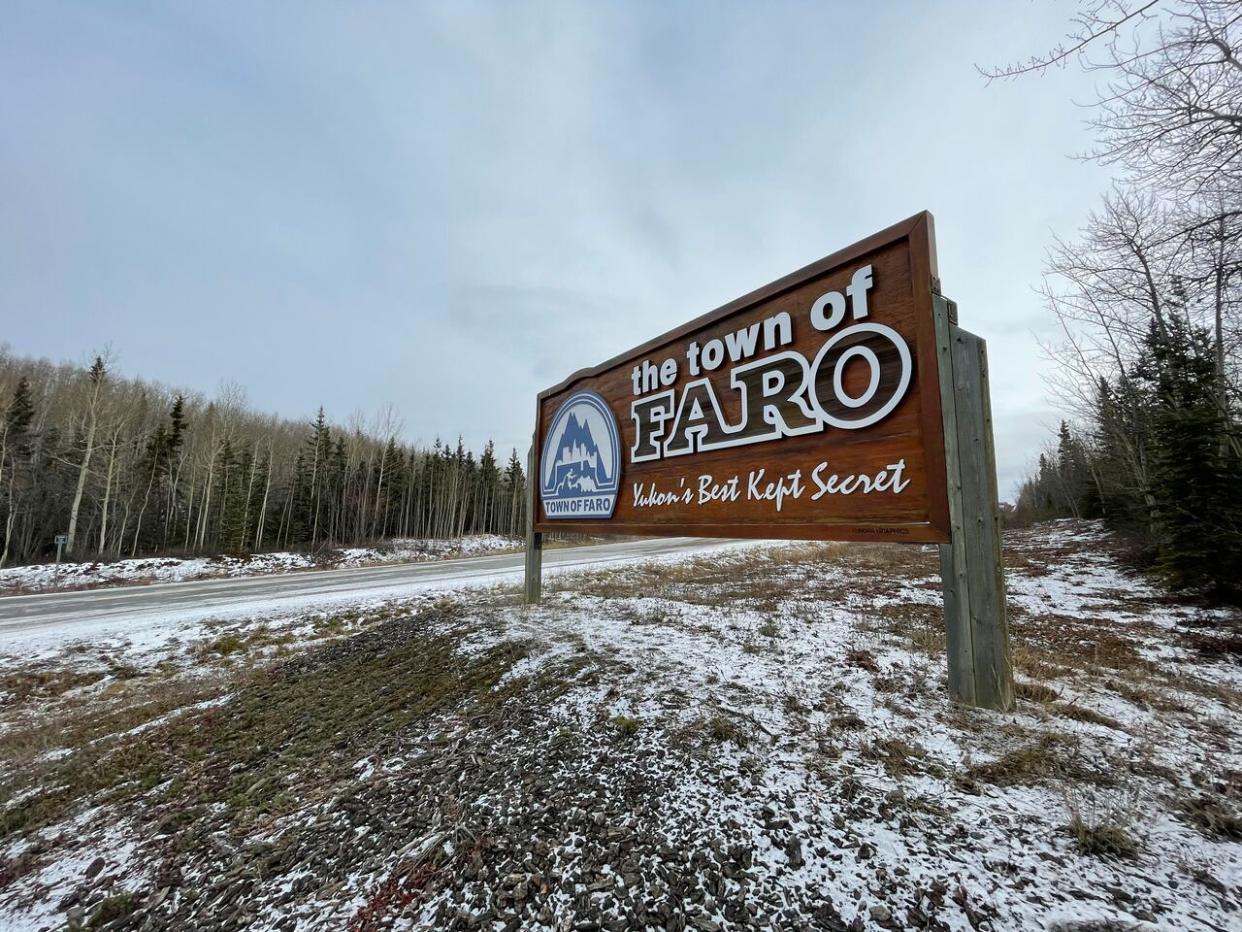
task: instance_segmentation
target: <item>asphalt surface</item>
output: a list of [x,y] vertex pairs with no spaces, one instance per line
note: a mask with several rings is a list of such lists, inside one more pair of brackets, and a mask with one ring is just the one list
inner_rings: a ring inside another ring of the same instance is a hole
[[[84,591],[0,597],[0,637],[102,621],[139,620],[153,616],[191,617],[230,612],[290,608],[302,603],[334,602],[357,597],[378,596],[390,597],[434,589],[505,582],[521,579],[525,555],[518,553],[464,558],[425,563],[296,572],[286,574],[107,588]],[[627,561],[711,547],[720,543],[690,538],[670,538],[544,550],[543,567],[546,572]]]

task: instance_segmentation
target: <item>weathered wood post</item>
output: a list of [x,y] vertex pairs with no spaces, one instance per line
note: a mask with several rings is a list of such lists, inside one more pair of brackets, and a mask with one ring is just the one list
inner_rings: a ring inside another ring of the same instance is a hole
[[933,296],[948,482],[951,543],[939,545],[947,635],[949,687],[953,699],[971,705],[1004,711],[1012,708],[1014,695],[1001,548],[1000,521],[985,341],[957,326],[956,304],[939,295]]
[[543,535],[535,530],[535,524],[539,499],[538,493],[539,479],[537,472],[536,446],[538,442],[537,430],[527,458],[526,540],[525,563],[525,604],[537,604],[541,597],[541,583]]

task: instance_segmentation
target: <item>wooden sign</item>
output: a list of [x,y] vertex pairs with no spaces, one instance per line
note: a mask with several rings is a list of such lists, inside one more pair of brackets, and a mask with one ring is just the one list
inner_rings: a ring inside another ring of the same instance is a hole
[[532,475],[536,489],[535,532],[946,542],[950,538],[943,428],[932,287],[936,272],[932,217],[923,212],[588,370],[582,370],[539,395]]
[[1014,697],[1002,563],[986,354],[983,340],[957,327],[956,307],[938,293],[932,217],[923,212],[540,393],[530,458],[525,597],[530,604],[540,600],[542,534],[555,531],[606,534],[715,536],[939,543],[947,638],[949,692],[955,700],[992,709],[1011,709]]

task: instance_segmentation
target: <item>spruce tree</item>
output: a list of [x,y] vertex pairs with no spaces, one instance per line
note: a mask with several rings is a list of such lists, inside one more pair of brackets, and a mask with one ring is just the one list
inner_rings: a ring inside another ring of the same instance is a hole
[[1098,511],[1113,527],[1140,533],[1146,529],[1149,515],[1146,503],[1149,423],[1144,413],[1146,408],[1145,393],[1124,373],[1114,384],[1101,377],[1097,386],[1092,473],[1098,499]]
[[517,536],[523,528],[525,515],[525,480],[523,468],[516,449],[512,449],[506,469],[506,479],[507,493],[509,497],[509,512],[507,532],[510,536]]
[[250,461],[249,450],[239,457],[230,441],[226,438],[221,447],[218,457],[219,496],[220,506],[219,530],[216,545],[222,552],[236,554],[243,550],[246,534],[247,483]]
[[1077,518],[1082,516],[1084,504],[1088,494],[1088,482],[1086,458],[1080,442],[1074,437],[1067,422],[1063,420],[1060,425],[1058,437],[1057,464],[1057,490],[1061,512]]
[[1237,426],[1227,410],[1221,410],[1209,335],[1174,316],[1162,333],[1153,327],[1147,338],[1148,357],[1140,373],[1152,395],[1151,467],[1149,489],[1153,505],[1153,523],[1156,533],[1156,568],[1173,588],[1210,588],[1218,592],[1239,591],[1242,568],[1242,509],[1236,492],[1242,479],[1242,465],[1237,454]]
[[12,399],[7,408],[5,416],[5,432],[6,444],[9,450],[24,455],[29,453],[29,435],[35,411],[29,379],[23,376],[16,385]]
[[0,541],[0,567],[6,565],[12,550],[12,545],[19,504],[30,483],[32,447],[31,427],[34,419],[34,405],[29,380],[23,376],[16,385],[13,396],[6,408],[3,427],[3,454],[0,458],[0,501],[4,502],[2,537]]

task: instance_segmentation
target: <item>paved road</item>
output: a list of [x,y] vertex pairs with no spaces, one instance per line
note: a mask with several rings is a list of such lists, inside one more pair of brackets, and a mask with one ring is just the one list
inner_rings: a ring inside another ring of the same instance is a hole
[[[524,558],[520,553],[447,560],[429,563],[313,571],[234,579],[221,579],[18,596],[0,597],[0,638],[89,622],[139,620],[153,615],[187,617],[291,607],[299,603],[319,603],[371,596],[398,596],[405,593],[511,581],[521,578]],[[544,572],[633,560],[715,546],[722,544],[684,537],[545,550]]]

